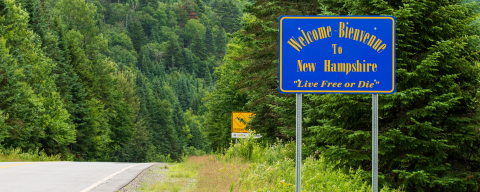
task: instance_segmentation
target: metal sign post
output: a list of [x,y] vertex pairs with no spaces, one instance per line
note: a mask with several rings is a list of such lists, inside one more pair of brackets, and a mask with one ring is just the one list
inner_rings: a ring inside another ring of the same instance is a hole
[[301,190],[301,173],[302,153],[302,94],[297,93],[296,96],[296,151],[295,168],[296,172],[295,173],[295,190],[296,192],[300,192]]
[[378,190],[378,94],[372,94],[372,192],[377,192]]

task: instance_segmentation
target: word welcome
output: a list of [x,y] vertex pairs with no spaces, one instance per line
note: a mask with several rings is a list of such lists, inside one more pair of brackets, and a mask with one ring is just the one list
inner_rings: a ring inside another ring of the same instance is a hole
[[[363,30],[350,27],[348,27],[349,22],[343,23],[345,22],[339,22],[339,26],[338,35],[339,38],[344,38],[349,39],[360,42],[367,45],[375,50],[379,53],[386,49],[387,46],[384,42],[382,45],[382,40],[378,38],[374,35],[367,32]],[[318,40],[332,37],[332,29],[330,25],[325,27],[320,27],[306,32],[305,34],[304,29],[300,31],[304,34],[296,39],[292,36],[287,43],[289,44],[299,52],[305,47],[311,43]]]

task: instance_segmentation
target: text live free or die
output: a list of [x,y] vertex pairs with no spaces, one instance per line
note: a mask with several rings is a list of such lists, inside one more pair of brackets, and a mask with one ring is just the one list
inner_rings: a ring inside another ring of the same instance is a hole
[[347,17],[343,16],[333,17],[301,16],[281,16],[279,22],[279,91],[283,93],[342,93],[365,94],[374,93],[387,94],[395,92],[395,47],[395,17],[384,16],[374,17]]

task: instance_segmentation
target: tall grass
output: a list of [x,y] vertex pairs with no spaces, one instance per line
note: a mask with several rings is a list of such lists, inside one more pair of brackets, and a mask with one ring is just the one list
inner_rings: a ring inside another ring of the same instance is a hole
[[34,150],[23,151],[19,148],[13,149],[14,148],[8,149],[4,149],[0,148],[0,162],[24,161],[61,161],[61,156],[59,155],[54,155],[48,156],[43,150],[41,151],[40,152],[38,148]]
[[[295,146],[293,142],[279,145],[280,141],[276,144],[265,147],[260,146],[253,138],[240,139],[240,142],[227,149],[223,158],[227,161],[237,159],[242,159],[243,161],[250,162],[251,166],[243,172],[239,183],[243,190],[250,191],[250,190],[259,191],[293,191],[295,188]],[[319,158],[310,157],[304,160],[302,166],[302,191],[314,191],[319,192],[323,191],[334,192],[342,192],[346,191],[365,192],[371,191],[371,186],[362,177],[364,171],[360,169],[355,170],[351,169],[341,169],[337,167],[338,163],[326,161],[321,155]],[[388,188],[386,186],[381,189],[382,192],[391,191],[402,191]]]

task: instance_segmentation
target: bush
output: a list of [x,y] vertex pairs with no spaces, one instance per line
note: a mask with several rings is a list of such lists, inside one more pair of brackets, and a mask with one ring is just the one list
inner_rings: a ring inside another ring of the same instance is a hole
[[[37,148],[34,150],[23,151],[19,148],[15,148],[3,149],[0,148],[0,162],[17,161],[61,161],[62,158],[61,154],[54,155],[48,156],[43,150],[41,151]],[[66,157],[62,157],[64,158],[70,161],[73,161],[73,156],[70,156]]]
[[[238,158],[252,163],[250,167],[243,173],[240,180],[240,184],[244,190],[273,191],[290,191],[294,190],[295,176],[295,146],[294,142],[288,142],[282,145],[280,140],[276,144],[263,147],[256,143],[256,139],[251,138],[241,139],[237,144],[233,145],[225,151],[224,160],[230,161]],[[317,159],[311,157],[304,159],[302,167],[302,191],[337,191],[341,192],[346,191],[371,191],[371,186],[361,177],[366,173],[361,169],[354,170],[345,168],[341,169],[337,168],[340,162],[327,162],[323,156]],[[401,191],[391,189],[385,186],[381,191]]]
[[198,149],[194,148],[196,147],[191,146],[189,147],[185,147],[184,150],[187,156],[202,156],[206,155],[206,152],[202,150]]

